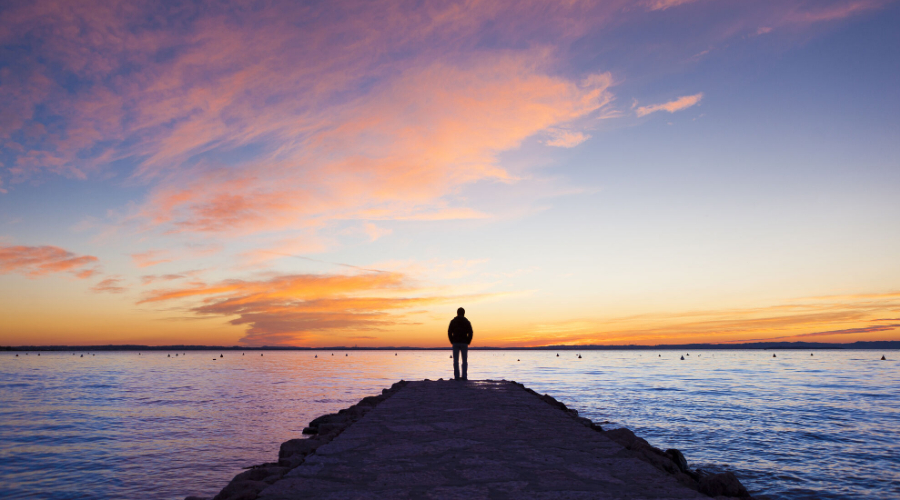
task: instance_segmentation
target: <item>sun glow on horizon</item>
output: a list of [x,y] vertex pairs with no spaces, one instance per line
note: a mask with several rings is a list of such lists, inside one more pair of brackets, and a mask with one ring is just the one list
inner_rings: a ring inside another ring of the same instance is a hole
[[900,104],[897,38],[898,3],[890,0],[765,1],[722,4],[689,0],[493,3],[430,2],[420,5],[351,1],[309,5],[276,1],[248,9],[240,3],[185,4],[12,2],[0,11],[0,329],[0,345],[192,344],[264,346],[442,346],[456,306],[470,310],[477,345],[500,346],[900,340],[900,200],[900,153],[894,120]]

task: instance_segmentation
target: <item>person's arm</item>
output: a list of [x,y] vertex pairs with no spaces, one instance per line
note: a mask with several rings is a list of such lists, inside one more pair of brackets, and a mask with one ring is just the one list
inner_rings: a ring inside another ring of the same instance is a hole
[[453,342],[452,336],[453,326],[453,322],[452,319],[448,327],[448,339],[452,345]]
[[468,325],[467,332],[467,344],[470,344],[473,338],[473,329],[471,325],[471,322],[467,322],[467,327]]

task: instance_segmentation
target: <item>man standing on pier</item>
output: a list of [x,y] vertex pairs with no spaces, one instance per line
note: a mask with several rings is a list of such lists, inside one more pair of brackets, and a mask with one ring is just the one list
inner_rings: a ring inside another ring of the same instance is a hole
[[[457,311],[457,316],[451,320],[448,329],[448,337],[453,347],[453,356],[454,376],[456,380],[467,380],[467,351],[473,337],[473,330],[470,322],[465,316],[465,310],[461,306]],[[459,362],[460,351],[462,355],[462,377],[460,377]]]

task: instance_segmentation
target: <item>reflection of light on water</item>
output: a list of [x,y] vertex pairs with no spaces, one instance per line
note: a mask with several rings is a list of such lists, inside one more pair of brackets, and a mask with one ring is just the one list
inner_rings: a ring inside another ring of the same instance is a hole
[[[280,442],[297,436],[311,418],[341,409],[400,380],[450,378],[453,368],[446,351],[352,352],[351,356],[329,356],[330,352],[269,351],[263,356],[227,356],[211,361],[215,353],[194,351],[170,358],[165,352],[135,353],[105,353],[83,358],[59,352],[15,359],[12,352],[0,354],[0,485],[8,498],[25,498],[35,491],[116,497],[166,498],[213,494],[244,466],[274,460]],[[550,351],[469,351],[470,379],[513,379],[541,393],[548,393],[589,418],[631,428],[657,446],[681,448],[692,465],[713,469],[735,468],[748,484],[780,498],[888,498],[897,495],[886,488],[900,479],[895,458],[900,450],[900,407],[896,361],[880,361],[881,352],[781,351],[773,361],[770,351],[706,351],[679,358],[686,353],[671,351],[580,351],[580,361],[572,350]]]

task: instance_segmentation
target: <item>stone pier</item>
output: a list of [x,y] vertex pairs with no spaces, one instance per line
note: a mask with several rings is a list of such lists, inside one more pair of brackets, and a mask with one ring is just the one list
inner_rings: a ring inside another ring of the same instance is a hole
[[691,470],[678,450],[658,450],[626,429],[606,431],[549,396],[541,396],[517,383],[505,381],[425,381],[396,383],[381,396],[367,398],[338,414],[319,417],[304,431],[313,437],[288,441],[282,445],[278,463],[263,464],[237,476],[214,500],[363,499],[700,499],[731,497],[751,498],[732,473],[705,476]]

